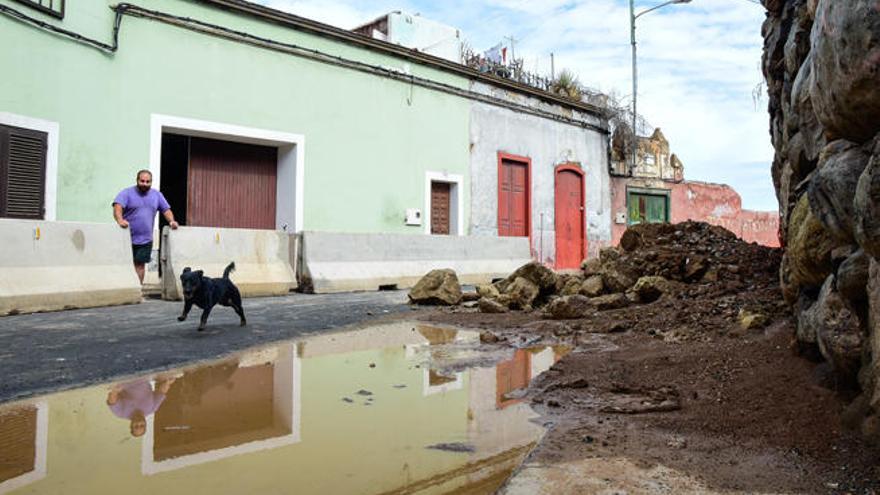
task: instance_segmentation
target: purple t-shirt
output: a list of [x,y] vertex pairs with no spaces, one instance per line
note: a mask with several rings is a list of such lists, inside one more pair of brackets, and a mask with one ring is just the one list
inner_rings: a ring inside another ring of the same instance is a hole
[[129,222],[129,228],[131,232],[132,244],[146,244],[152,242],[152,235],[155,216],[157,211],[163,213],[171,207],[161,192],[151,188],[143,195],[135,185],[120,191],[113,203],[121,205],[123,209],[123,218]]
[[141,411],[146,417],[154,413],[160,406],[165,399],[165,394],[153,390],[149,382],[141,380],[125,384],[119,392],[118,398],[116,403],[109,406],[110,410],[119,418],[130,419],[135,411]]

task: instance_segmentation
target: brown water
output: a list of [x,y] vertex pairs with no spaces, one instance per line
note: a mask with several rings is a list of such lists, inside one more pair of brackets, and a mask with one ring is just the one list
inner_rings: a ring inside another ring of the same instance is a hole
[[514,350],[481,347],[477,332],[399,322],[245,351],[228,359],[0,406],[0,493],[75,494],[275,494],[494,493],[544,433],[542,428],[530,421],[536,415],[515,393],[560,358],[565,349],[546,347]]

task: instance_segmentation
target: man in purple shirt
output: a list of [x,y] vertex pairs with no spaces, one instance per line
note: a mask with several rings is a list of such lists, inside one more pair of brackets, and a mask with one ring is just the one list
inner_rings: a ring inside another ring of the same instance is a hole
[[159,191],[151,189],[152,175],[149,170],[141,170],[137,173],[136,185],[122,190],[113,201],[114,219],[122,229],[128,228],[131,232],[134,266],[142,285],[144,277],[145,266],[151,259],[153,226],[156,212],[162,213],[172,229],[178,229],[178,224],[175,220],[169,205],[163,194]]

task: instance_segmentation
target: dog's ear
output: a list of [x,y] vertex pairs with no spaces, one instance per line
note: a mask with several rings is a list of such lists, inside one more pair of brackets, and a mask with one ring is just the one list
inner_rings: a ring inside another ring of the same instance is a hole
[[182,272],[183,274],[191,272],[191,268],[189,267],[185,267]]
[[197,277],[202,278],[203,276],[203,270],[200,270],[193,272]]

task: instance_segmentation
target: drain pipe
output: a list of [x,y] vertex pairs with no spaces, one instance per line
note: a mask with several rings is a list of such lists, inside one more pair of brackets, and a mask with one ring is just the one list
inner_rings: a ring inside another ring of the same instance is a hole
[[542,212],[540,213],[539,240],[539,261],[542,265],[544,264],[543,253],[543,225],[544,213]]

